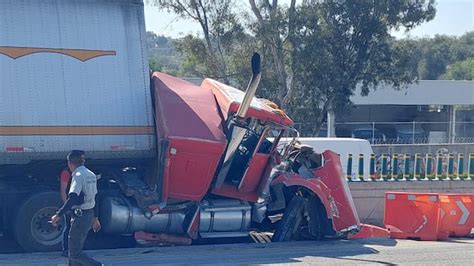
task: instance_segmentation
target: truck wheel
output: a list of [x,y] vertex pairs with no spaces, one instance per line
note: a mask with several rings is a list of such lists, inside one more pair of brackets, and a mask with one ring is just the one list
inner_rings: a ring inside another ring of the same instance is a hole
[[281,242],[303,240],[319,240],[321,237],[321,225],[319,217],[318,203],[316,199],[312,197],[308,198],[305,198],[299,195],[294,195],[290,201],[278,225],[272,238],[272,242]]
[[48,222],[53,214],[54,215],[61,203],[60,197],[59,193],[53,192],[40,192],[29,197],[20,207],[16,216],[14,224],[14,235],[17,242],[25,251],[51,251],[60,250],[62,240],[62,236],[65,229],[63,225],[64,216],[61,222],[57,227],[53,226]]

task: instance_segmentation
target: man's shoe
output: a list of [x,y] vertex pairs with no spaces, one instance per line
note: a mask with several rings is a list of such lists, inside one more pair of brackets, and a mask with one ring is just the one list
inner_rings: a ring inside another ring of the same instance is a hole
[[66,257],[68,257],[68,250],[63,250],[61,254],[61,256]]

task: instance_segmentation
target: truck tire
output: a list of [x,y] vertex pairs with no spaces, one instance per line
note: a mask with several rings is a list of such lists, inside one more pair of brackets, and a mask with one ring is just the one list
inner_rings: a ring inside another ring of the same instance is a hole
[[272,238],[272,242],[282,242],[302,240],[319,240],[322,235],[322,225],[320,221],[318,200],[313,197],[306,198],[299,195],[294,195],[287,206],[282,218],[279,222]]
[[63,225],[64,217],[56,228],[49,223],[48,222],[53,214],[57,211],[58,207],[62,205],[59,193],[50,191],[34,193],[22,203],[14,220],[13,229],[14,236],[18,244],[26,251],[51,251],[60,250],[62,240],[62,236],[65,229]]

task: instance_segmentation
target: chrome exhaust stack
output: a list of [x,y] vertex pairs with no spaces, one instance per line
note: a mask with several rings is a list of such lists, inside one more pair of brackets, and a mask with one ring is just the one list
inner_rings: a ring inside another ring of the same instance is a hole
[[228,138],[228,144],[223,163],[215,182],[215,187],[218,188],[223,184],[230,168],[235,153],[243,139],[247,130],[244,121],[244,119],[254,97],[261,78],[261,58],[258,53],[254,53],[251,60],[252,76],[248,85],[242,102],[235,116],[228,120],[227,125],[227,131],[231,134]]
[[252,72],[252,76],[247,87],[244,98],[238,110],[236,115],[240,118],[244,118],[249,108],[254,97],[261,78],[261,58],[259,54],[258,53],[254,53],[251,60]]

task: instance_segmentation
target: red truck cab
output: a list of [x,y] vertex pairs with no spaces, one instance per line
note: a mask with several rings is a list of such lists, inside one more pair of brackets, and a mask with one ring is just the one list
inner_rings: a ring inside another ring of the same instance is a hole
[[[157,133],[159,177],[161,177],[161,207],[165,209],[174,202],[191,201],[199,203],[208,198],[214,198],[245,201],[252,206],[252,221],[257,224],[268,222],[277,232],[284,230],[280,223],[269,222],[274,214],[290,216],[288,206],[297,204],[292,199],[305,199],[298,204],[306,208],[312,207],[314,212],[302,211],[316,216],[320,224],[317,235],[342,234],[358,229],[360,225],[346,180],[343,175],[338,156],[330,151],[323,153],[319,164],[300,162],[300,168],[307,168],[303,174],[293,167],[296,163],[282,157],[277,149],[279,139],[291,129],[293,121],[275,105],[253,97],[245,114],[233,128],[228,126],[230,121],[235,119],[245,97],[245,92],[211,79],[205,79],[200,87],[162,73],[154,73],[152,79],[156,112],[156,129]],[[235,139],[235,127],[240,131],[242,139],[235,143],[235,152],[228,156],[231,144]],[[308,150],[302,151],[290,146],[294,159],[300,159],[308,154]],[[292,235],[279,233],[280,240],[292,239]]]

